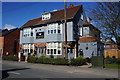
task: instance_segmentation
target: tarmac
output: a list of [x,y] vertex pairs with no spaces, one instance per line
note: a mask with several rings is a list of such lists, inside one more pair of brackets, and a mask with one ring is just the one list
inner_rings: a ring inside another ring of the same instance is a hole
[[20,62],[14,61],[8,61],[4,60],[3,62],[2,60],[2,64],[8,64],[16,66],[19,66],[27,68],[31,68],[40,69],[52,71],[58,71],[62,72],[75,73],[90,74],[104,76],[111,78],[119,78],[120,79],[119,75],[120,73],[120,69],[111,69],[101,68],[97,68],[93,67],[89,68],[90,66],[89,65],[77,66],[72,66],[58,65],[44,64],[39,64],[35,63],[37,64],[33,63]]

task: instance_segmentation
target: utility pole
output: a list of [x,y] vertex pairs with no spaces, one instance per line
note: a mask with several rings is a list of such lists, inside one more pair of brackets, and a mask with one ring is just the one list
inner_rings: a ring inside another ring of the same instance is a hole
[[67,15],[66,8],[66,0],[64,0],[64,27],[65,31],[64,29],[65,37],[65,59],[69,58],[68,57],[67,50],[67,22],[66,13]]

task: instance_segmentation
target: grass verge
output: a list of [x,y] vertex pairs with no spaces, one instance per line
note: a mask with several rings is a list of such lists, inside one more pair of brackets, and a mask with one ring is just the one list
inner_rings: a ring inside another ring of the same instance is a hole
[[105,68],[113,68],[120,69],[120,64],[112,63],[110,64],[105,64]]

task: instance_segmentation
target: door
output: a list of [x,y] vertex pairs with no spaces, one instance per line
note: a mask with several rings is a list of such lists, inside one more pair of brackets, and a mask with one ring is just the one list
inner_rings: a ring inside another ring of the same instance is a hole
[[70,59],[74,58],[74,49],[72,48],[68,48],[67,51],[68,55],[68,59]]
[[38,57],[43,56],[41,55],[45,54],[45,48],[43,47],[38,47],[38,52],[37,50]]

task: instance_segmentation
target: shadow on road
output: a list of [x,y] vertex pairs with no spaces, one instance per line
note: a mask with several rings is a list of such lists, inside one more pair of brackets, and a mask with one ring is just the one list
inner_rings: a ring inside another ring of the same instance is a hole
[[12,69],[2,70],[2,79],[4,79],[8,77],[9,76],[8,72],[11,71],[15,71],[22,70],[31,69],[29,68],[19,68],[17,69]]

